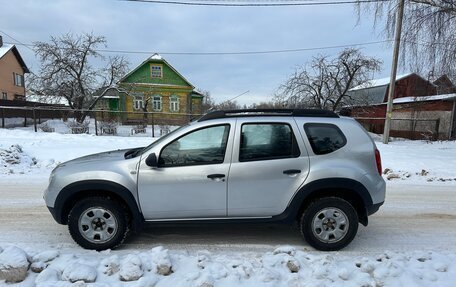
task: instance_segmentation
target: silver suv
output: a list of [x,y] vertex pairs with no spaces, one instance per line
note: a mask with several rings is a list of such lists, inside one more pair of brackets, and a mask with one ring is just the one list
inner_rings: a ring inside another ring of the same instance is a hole
[[303,236],[310,245],[319,250],[338,250],[349,244],[356,235],[359,222],[367,226],[369,216],[379,209],[385,199],[385,183],[381,176],[381,166],[380,155],[375,144],[366,131],[353,119],[339,116],[332,112],[320,110],[245,110],[215,111],[160,138],[147,147],[113,151],[86,156],[60,164],[51,173],[49,185],[44,195],[47,206],[57,223],[68,225],[70,234],[79,245],[85,248],[99,250],[114,248],[122,243],[130,230],[138,232],[144,222],[186,222],[190,221],[245,222],[269,222],[298,223]]

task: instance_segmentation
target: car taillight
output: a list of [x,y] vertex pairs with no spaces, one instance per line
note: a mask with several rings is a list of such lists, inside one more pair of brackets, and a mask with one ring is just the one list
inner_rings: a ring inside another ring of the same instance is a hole
[[375,152],[375,156],[377,168],[379,175],[382,175],[382,169],[381,158],[380,153],[378,149],[376,149]]

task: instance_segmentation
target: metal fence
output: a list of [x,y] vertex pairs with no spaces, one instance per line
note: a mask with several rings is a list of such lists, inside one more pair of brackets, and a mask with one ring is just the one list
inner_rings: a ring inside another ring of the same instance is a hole
[[100,135],[137,136],[160,136],[179,126],[184,125],[193,120],[199,118],[201,114],[166,113],[162,112],[149,112],[137,111],[133,112],[102,110],[79,110],[62,107],[0,106],[0,123],[2,128],[24,127],[33,127],[34,131],[80,134],[82,133]]
[[[398,137],[416,140],[416,139],[423,140],[430,140],[447,139],[448,135],[444,133],[439,133],[440,123],[440,119],[402,119],[396,118],[391,120],[390,136],[394,137]],[[381,134],[384,132],[384,126],[385,118],[368,118],[358,117],[354,118],[363,125],[365,129],[372,133]]]

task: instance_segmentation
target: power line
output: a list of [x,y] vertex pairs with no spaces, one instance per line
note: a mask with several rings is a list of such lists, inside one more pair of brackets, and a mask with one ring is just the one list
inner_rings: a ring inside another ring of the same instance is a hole
[[[242,51],[220,52],[159,52],[159,54],[164,55],[182,55],[205,56],[228,55],[242,55],[269,54],[288,53],[310,51],[332,49],[339,48],[343,48],[355,46],[363,46],[391,42],[391,38],[386,40],[376,41],[372,42],[356,43],[339,45],[327,46],[305,48],[287,49],[274,50],[254,51]],[[150,51],[142,51],[122,50],[100,49],[95,49],[95,51],[102,53],[134,54],[145,54],[150,55],[156,52]],[[22,45],[30,47],[36,46],[32,44],[17,43],[11,42],[4,42],[8,44],[13,44]]]
[[[356,0],[334,1],[321,1],[317,2],[309,1],[305,1],[289,3],[254,3],[251,1],[247,1],[251,3],[222,3],[219,1],[214,1],[210,0],[204,1],[199,0],[185,1],[178,1],[156,0],[118,0],[116,1],[131,2],[137,2],[155,4],[169,4],[176,5],[199,6],[209,6],[232,7],[266,7],[289,6],[307,6],[330,5],[339,5],[350,4],[369,3],[388,2],[391,0],[362,0],[354,1]],[[235,2],[229,0],[226,2]],[[286,1],[279,1],[282,2],[288,2]],[[215,2],[219,2],[219,3],[213,3]]]
[[[228,3],[232,2],[251,3],[255,3],[270,2],[274,3],[279,2],[277,3],[288,2],[321,2],[324,0],[187,0],[190,2],[211,2],[209,3],[216,2],[228,2]],[[342,1],[346,1],[344,0],[336,0],[333,2]]]
[[19,44],[24,46],[33,51],[33,49],[28,46],[30,45],[25,44],[18,40],[13,37],[5,32],[1,30],[0,29],[0,33],[4,34],[10,38],[15,41]]

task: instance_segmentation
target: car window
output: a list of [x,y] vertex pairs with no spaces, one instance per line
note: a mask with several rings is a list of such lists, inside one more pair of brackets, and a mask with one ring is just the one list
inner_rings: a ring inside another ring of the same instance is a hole
[[187,134],[172,142],[163,148],[159,158],[159,166],[163,167],[182,166],[193,165],[214,164],[223,163],[226,149],[230,126],[228,125],[218,125],[196,130]]
[[295,157],[299,157],[300,153],[296,140],[290,125],[282,123],[254,123],[250,124],[243,124],[241,130],[239,161],[247,161],[264,160]]
[[139,154],[143,154],[145,153],[162,142],[176,133],[181,130],[187,127],[188,125],[189,124],[182,126],[162,136],[158,139],[142,150],[141,150]]
[[335,151],[343,147],[347,142],[346,138],[342,132],[337,126],[332,124],[314,123],[308,123],[304,125],[304,128],[313,151],[315,154],[320,155],[327,154]]

